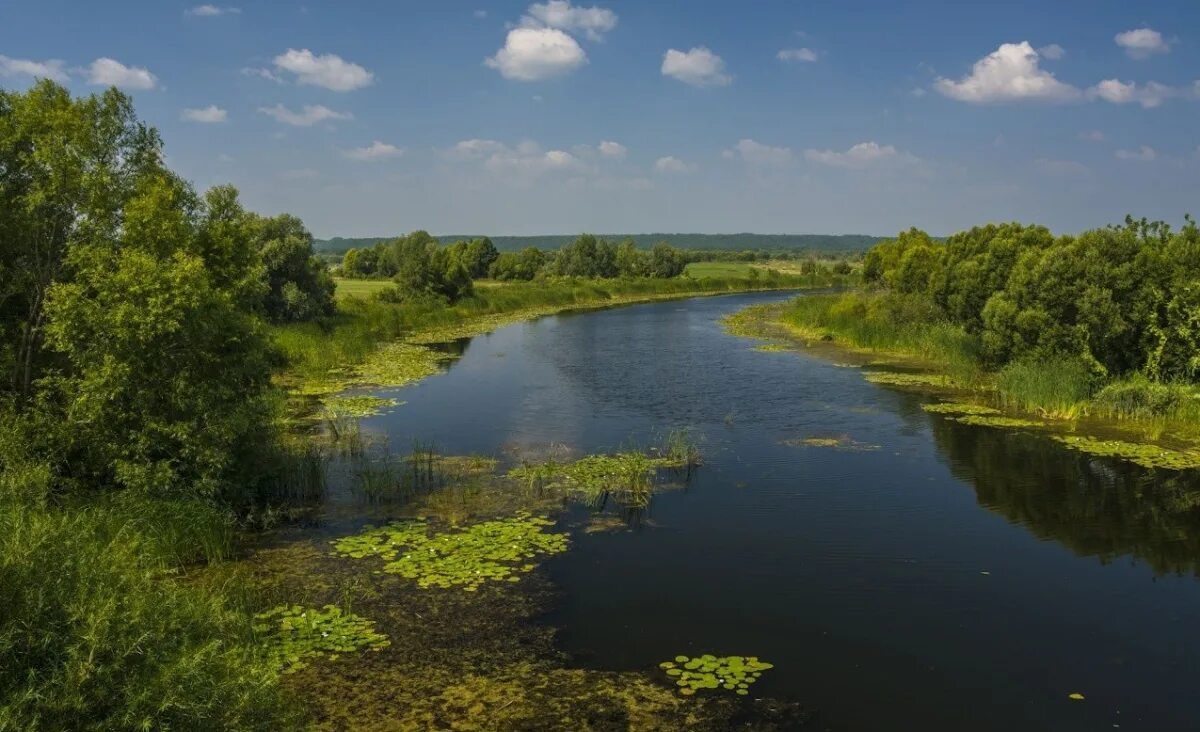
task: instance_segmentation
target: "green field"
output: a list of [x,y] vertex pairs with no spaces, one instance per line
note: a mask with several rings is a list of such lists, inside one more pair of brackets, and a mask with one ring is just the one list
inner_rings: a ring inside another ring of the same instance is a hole
[[336,288],[335,296],[339,301],[349,297],[356,297],[365,298],[393,284],[390,280],[382,279],[375,280],[342,278],[335,278]]
[[686,275],[696,278],[747,277],[752,269],[752,264],[741,262],[694,262],[687,265],[685,271]]

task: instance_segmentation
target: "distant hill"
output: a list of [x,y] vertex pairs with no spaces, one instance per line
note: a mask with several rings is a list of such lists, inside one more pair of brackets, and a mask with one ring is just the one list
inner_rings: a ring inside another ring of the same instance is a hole
[[[678,248],[718,250],[795,250],[825,252],[865,251],[886,237],[861,235],[779,234],[718,234],[653,233],[649,234],[598,234],[597,236],[616,241],[631,237],[640,248],[647,249],[662,240]],[[557,249],[575,239],[577,234],[563,235],[511,236],[490,236],[499,251],[517,251],[530,245],[545,250]],[[334,238],[314,241],[317,251],[329,254],[340,254],[351,248],[369,247],[394,237]],[[482,235],[445,235],[436,237],[443,243],[476,238]]]

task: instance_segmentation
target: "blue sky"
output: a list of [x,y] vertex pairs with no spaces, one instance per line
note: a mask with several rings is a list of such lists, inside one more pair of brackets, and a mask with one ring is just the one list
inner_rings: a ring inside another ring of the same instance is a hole
[[504,234],[680,231],[890,234],[913,225],[940,235],[986,221],[1023,220],[1070,232],[1118,221],[1127,213],[1180,222],[1185,212],[1200,214],[1200,7],[1194,0],[1016,2],[634,2],[302,2],[224,0],[215,6],[157,0],[5,0],[0,6],[0,86],[22,90],[38,75],[52,75],[80,94],[114,83],[130,92],[142,117],[163,131],[170,165],[201,188],[233,182],[253,210],[299,214],[318,236],[389,235],[422,227],[438,233]]

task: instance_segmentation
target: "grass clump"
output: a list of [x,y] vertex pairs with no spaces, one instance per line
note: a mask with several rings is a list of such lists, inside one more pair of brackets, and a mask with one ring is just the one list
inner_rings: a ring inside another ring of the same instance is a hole
[[430,535],[425,521],[397,523],[379,529],[371,528],[358,535],[334,541],[335,553],[352,558],[381,557],[385,562],[383,571],[415,580],[419,587],[458,588],[472,592],[488,581],[519,581],[519,573],[531,571],[535,566],[531,561],[541,556],[559,553],[567,550],[567,535],[544,532],[544,528],[554,524],[548,519],[519,512],[516,516],[473,524],[461,530]]
[[1087,365],[1079,359],[1061,358],[1025,359],[1011,362],[998,372],[996,382],[1002,404],[1008,407],[1064,419],[1072,419],[1079,416],[1085,411],[1094,386],[1094,377]]
[[698,657],[676,656],[674,660],[661,663],[659,667],[674,680],[681,695],[690,696],[703,689],[723,689],[744,697],[749,694],[749,687],[760,678],[763,672],[773,668],[773,664],[761,661],[756,656],[735,656],[717,657],[710,654],[705,654]]
[[342,653],[350,653],[364,649],[378,651],[390,645],[390,640],[375,630],[373,622],[330,604],[320,609],[283,605],[255,615],[255,630],[266,649],[270,664],[284,673],[293,673],[307,666],[310,659],[325,657],[329,660],[337,660]]
[[686,464],[668,456],[652,457],[640,452],[626,452],[609,455],[590,455],[575,461],[562,463],[551,461],[520,466],[509,471],[507,477],[526,483],[532,489],[561,491],[573,497],[598,506],[611,496],[629,507],[646,507],[650,502],[654,485],[660,470],[685,468]]
[[1118,440],[1104,440],[1086,436],[1062,435],[1053,438],[1073,449],[1097,456],[1118,458],[1132,462],[1146,468],[1160,468],[1172,470],[1186,470],[1200,468],[1200,451],[1192,450],[1176,450],[1150,444],[1129,442]]
[[1000,414],[999,410],[991,407],[971,403],[959,402],[943,402],[939,403],[931,403],[921,405],[923,410],[930,413],[959,415],[996,415]]

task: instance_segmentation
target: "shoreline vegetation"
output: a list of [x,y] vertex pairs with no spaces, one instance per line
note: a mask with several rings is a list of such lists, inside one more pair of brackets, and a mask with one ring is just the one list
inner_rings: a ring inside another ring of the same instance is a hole
[[769,348],[797,346],[844,360],[852,355],[868,380],[899,388],[915,389],[955,402],[968,402],[994,413],[962,414],[954,418],[967,424],[1013,428],[1044,428],[1073,435],[1055,438],[1074,449],[1167,469],[1200,468],[1200,340],[1200,311],[1194,275],[1200,262],[1200,235],[1191,219],[1177,234],[1164,225],[1130,220],[1125,225],[1056,239],[1042,228],[1013,225],[980,227],[937,243],[915,229],[868,252],[864,267],[865,288],[833,294],[804,295],[782,305],[752,306],[728,318],[725,325],[731,333],[768,340]]

